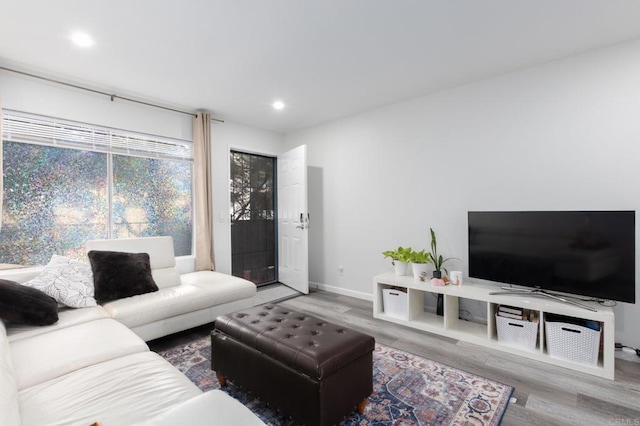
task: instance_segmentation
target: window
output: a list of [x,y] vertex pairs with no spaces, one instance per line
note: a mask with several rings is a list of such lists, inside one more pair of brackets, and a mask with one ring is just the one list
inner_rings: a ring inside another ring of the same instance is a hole
[[176,256],[189,255],[192,251],[192,167],[190,142],[154,137],[7,111],[4,116],[3,155],[4,192],[3,225],[0,231],[0,263],[13,264],[46,264],[54,253],[82,259],[85,241],[91,239],[116,238],[168,235],[173,236]]

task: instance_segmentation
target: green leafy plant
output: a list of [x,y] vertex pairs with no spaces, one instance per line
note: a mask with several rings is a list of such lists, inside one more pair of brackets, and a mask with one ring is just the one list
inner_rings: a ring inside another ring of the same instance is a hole
[[404,248],[400,246],[395,250],[390,250],[382,252],[384,258],[390,257],[393,261],[408,262],[410,261],[411,254],[413,251],[411,247]]
[[444,263],[452,258],[445,258],[444,259],[442,255],[438,255],[437,250],[437,241],[435,233],[432,228],[430,228],[431,240],[431,251],[427,253],[429,258],[429,263],[433,264],[436,272],[443,270],[448,274],[448,270],[442,266]]
[[430,259],[429,254],[424,250],[420,250],[422,251],[413,251],[410,255],[410,262],[412,263],[419,264],[423,264],[430,263]]

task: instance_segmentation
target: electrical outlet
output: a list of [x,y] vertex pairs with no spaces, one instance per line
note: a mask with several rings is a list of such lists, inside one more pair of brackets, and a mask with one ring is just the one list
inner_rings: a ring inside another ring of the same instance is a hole
[[340,265],[338,267],[338,276],[344,276],[344,266]]

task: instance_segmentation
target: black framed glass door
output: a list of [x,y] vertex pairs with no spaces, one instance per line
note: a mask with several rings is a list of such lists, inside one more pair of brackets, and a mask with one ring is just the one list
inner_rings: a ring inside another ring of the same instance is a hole
[[230,151],[230,197],[232,268],[232,274],[254,282],[258,286],[277,282],[277,240],[276,217],[276,158],[236,151]]

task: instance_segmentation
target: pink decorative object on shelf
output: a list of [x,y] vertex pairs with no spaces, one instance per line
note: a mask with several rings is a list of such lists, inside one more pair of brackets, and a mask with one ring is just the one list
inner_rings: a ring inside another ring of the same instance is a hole
[[448,284],[442,279],[438,278],[437,278],[432,278],[431,280],[431,284],[435,286],[444,286]]

